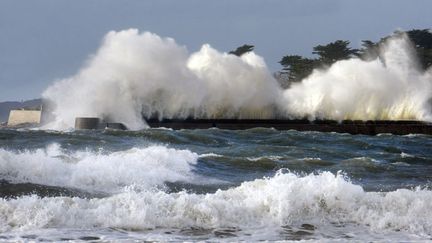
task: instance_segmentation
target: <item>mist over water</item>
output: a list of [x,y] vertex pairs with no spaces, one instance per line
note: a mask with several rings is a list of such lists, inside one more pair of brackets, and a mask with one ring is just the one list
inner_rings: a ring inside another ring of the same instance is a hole
[[146,124],[142,117],[175,118],[253,118],[258,119],[273,118],[346,119],[373,120],[380,119],[401,120],[399,119],[432,120],[430,100],[432,96],[432,71],[421,72],[417,67],[412,47],[408,39],[404,37],[389,40],[381,49],[381,59],[365,61],[356,58],[338,62],[328,68],[316,70],[306,79],[286,90],[281,88],[268,69],[262,57],[252,52],[239,57],[217,51],[207,44],[203,45],[199,51],[191,53],[185,47],[178,44],[171,38],[162,38],[155,34],[147,32],[140,33],[135,28],[118,32],[112,31],[105,36],[99,49],[74,76],[56,82],[43,93],[43,97],[54,104],[54,120],[45,128],[58,129],[65,129],[73,127],[75,117],[84,116],[100,117],[110,121],[121,122],[133,130],[145,128]]

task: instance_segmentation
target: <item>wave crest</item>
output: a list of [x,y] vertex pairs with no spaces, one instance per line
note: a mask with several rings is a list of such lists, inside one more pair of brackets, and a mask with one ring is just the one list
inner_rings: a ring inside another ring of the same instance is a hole
[[364,191],[361,186],[354,185],[342,175],[325,172],[315,175],[300,176],[290,173],[280,173],[272,177],[246,182],[237,187],[227,190],[222,190],[209,194],[194,194],[183,191],[178,193],[168,193],[161,191],[126,191],[103,199],[89,199],[57,197],[53,198],[39,198],[35,196],[27,196],[16,199],[0,199],[0,217],[4,219],[0,224],[1,231],[8,231],[12,229],[29,229],[55,227],[113,227],[129,229],[153,229],[158,227],[169,228],[201,227],[206,228],[231,227],[252,228],[262,227],[271,228],[309,223],[324,231],[338,225],[361,225],[373,231],[399,231],[424,235],[431,235],[432,224],[431,219],[432,194],[431,190],[413,190],[401,189],[386,193]]
[[144,148],[133,148],[128,150],[116,152],[104,152],[80,151],[68,153],[62,150],[58,144],[53,144],[44,149],[26,150],[17,152],[0,149],[0,178],[15,183],[29,183],[76,188],[88,191],[117,192],[128,186],[133,186],[138,189],[147,189],[151,187],[163,185],[164,182],[186,181],[194,179],[192,171],[193,165],[197,163],[198,155],[188,150],[178,150],[160,146],[152,146]]

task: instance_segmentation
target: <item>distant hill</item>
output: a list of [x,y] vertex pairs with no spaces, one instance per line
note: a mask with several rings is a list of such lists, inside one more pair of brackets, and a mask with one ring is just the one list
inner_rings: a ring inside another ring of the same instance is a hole
[[9,113],[11,109],[26,108],[34,108],[38,107],[42,104],[42,100],[40,99],[33,99],[25,101],[21,102],[13,101],[4,102],[0,102],[0,123],[5,122],[8,120]]

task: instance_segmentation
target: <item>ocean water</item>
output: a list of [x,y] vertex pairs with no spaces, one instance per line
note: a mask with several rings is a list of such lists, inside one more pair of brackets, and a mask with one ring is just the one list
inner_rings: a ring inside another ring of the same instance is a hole
[[371,136],[313,132],[281,131],[258,128],[249,130],[233,131],[216,129],[188,130],[147,129],[139,131],[74,131],[66,132],[27,130],[0,130],[0,241],[29,240],[39,241],[86,240],[116,241],[121,240],[205,241],[313,240],[343,241],[358,240],[382,241],[432,240],[432,137],[424,135],[397,136],[386,134]]

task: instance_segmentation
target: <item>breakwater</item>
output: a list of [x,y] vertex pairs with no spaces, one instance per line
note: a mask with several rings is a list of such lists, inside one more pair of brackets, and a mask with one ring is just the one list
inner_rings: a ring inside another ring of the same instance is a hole
[[274,128],[278,130],[316,131],[323,132],[331,132],[357,134],[374,135],[384,133],[389,133],[397,135],[416,134],[427,134],[432,135],[432,123],[419,121],[405,120],[396,121],[384,120],[371,121],[349,120],[340,121],[328,120],[318,120],[310,121],[306,119],[294,119],[290,120],[272,119],[164,119],[160,120],[156,119],[150,119],[146,121],[151,128],[162,127],[178,130],[179,129],[204,129],[213,128],[237,130],[242,129],[247,129],[259,127],[268,128]]

